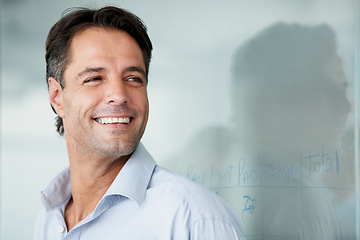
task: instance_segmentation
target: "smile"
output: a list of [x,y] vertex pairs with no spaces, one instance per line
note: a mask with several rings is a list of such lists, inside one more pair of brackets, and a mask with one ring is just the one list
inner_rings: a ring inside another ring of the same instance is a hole
[[131,118],[126,117],[122,118],[113,118],[109,117],[107,118],[99,118],[93,119],[97,122],[103,124],[128,124],[130,122]]

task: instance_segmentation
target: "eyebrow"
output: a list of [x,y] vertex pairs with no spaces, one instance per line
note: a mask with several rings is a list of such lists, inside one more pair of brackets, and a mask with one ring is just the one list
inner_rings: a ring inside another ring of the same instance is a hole
[[130,66],[131,67],[127,67],[125,70],[125,72],[137,72],[141,74],[142,75],[144,76],[142,77],[146,77],[146,73],[143,68],[135,66]]
[[[79,79],[85,75],[95,73],[100,73],[105,71],[105,68],[101,67],[88,67],[79,73],[77,77],[79,78]],[[140,67],[134,66],[130,66],[125,69],[124,72],[136,72],[140,73],[144,77],[146,77],[146,73],[145,70]]]
[[87,74],[96,73],[100,73],[105,71],[105,68],[101,67],[90,67],[88,68],[87,68],[79,73],[77,77],[80,78]]

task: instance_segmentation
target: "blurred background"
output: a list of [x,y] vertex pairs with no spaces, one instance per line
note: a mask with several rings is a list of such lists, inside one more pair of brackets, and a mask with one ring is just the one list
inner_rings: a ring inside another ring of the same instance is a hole
[[65,9],[78,6],[95,7],[114,5],[130,10],[144,20],[154,47],[153,58],[151,63],[148,88],[150,105],[150,116],[148,126],[142,141],[159,165],[180,173],[202,184],[221,195],[232,205],[239,216],[248,239],[355,239],[359,232],[357,136],[358,68],[359,4],[354,0],[272,0],[221,0],[174,1],[156,0],[152,1],[130,0],[97,1],[73,0],[1,0],[0,5],[1,40],[0,139],[1,188],[0,203],[0,237],[5,240],[18,239],[31,239],[36,217],[40,207],[39,192],[68,164],[65,140],[55,132],[54,117],[48,99],[45,75],[44,45],[48,31]]

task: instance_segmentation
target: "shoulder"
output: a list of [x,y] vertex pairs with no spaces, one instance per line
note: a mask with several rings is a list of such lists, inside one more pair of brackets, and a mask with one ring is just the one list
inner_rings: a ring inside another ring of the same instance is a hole
[[211,191],[198,183],[191,180],[177,173],[175,173],[157,166],[154,172],[151,182],[151,186],[154,187],[168,188],[171,189],[172,194],[178,195],[178,197],[181,197],[189,203],[189,204],[197,206],[201,203],[199,207],[203,206],[205,200],[210,204],[224,201],[221,198]]
[[[192,234],[197,234],[200,232],[218,229],[220,234],[232,234],[237,233],[237,236],[243,236],[243,231],[240,225],[238,218],[228,203],[219,196],[213,192],[198,183],[191,180],[179,174],[167,170],[157,166],[152,177],[148,190],[152,191],[161,192],[162,201],[166,201],[166,204],[171,204],[171,202],[178,206],[186,209],[193,228]],[[229,238],[233,240],[237,238]]]

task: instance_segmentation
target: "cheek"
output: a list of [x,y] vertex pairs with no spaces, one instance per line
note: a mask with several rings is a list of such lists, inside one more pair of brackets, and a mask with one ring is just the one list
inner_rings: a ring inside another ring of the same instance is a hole
[[65,116],[69,116],[68,117],[72,116],[73,118],[78,117],[76,118],[81,118],[85,116],[93,109],[94,109],[101,99],[101,95],[90,91],[86,91],[82,90],[74,94],[68,94],[64,100]]
[[147,117],[149,110],[149,104],[147,95],[146,93],[144,94],[140,97],[137,99],[139,99],[139,103],[137,104],[141,105],[144,110],[144,112],[146,116]]
[[134,95],[133,101],[134,107],[136,107],[141,115],[142,121],[141,125],[146,125],[148,120],[149,110],[149,104],[147,96],[147,94],[136,94],[138,95]]
[[148,99],[147,92],[146,88],[139,88],[137,89],[130,89],[128,92],[128,96],[131,103],[137,106],[137,108],[142,109],[147,109],[148,107]]

